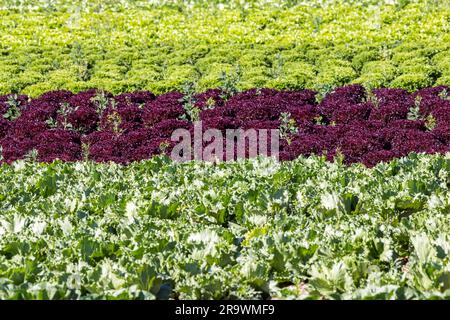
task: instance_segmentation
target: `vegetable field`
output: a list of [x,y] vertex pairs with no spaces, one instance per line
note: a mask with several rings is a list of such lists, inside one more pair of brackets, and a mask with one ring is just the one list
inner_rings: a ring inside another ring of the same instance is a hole
[[[0,299],[386,299],[450,299],[450,6],[447,1],[431,0],[219,1],[140,1],[0,0]],[[172,155],[193,156],[198,150],[232,141],[232,152],[240,136],[228,136],[229,130],[242,130],[244,145],[236,157],[223,159],[217,156],[179,162]],[[190,138],[180,153],[173,134],[181,129]],[[257,150],[276,145],[269,155],[253,154],[250,133],[254,133]],[[197,134],[200,122],[200,145],[189,136]],[[260,136],[275,132],[266,142]]]
[[0,195],[2,200],[0,273],[1,277],[0,298],[110,299],[169,298],[187,299],[274,298],[381,299],[449,298],[450,254],[449,210],[450,158],[446,156],[411,156],[369,169],[361,165],[351,166],[314,157],[279,163],[264,159],[214,165],[207,163],[174,164],[167,158],[158,158],[126,166],[114,164],[70,163],[35,164],[19,161],[13,165],[1,167]]
[[269,87],[280,89],[318,88],[331,85],[339,86],[351,83],[360,83],[370,87],[388,87],[403,88],[411,91],[430,86],[448,84],[450,75],[450,47],[449,6],[447,1],[434,0],[412,1],[405,0],[383,1],[305,1],[296,6],[297,1],[246,1],[244,5],[239,1],[192,1],[188,4],[178,0],[162,6],[158,1],[84,1],[77,5],[67,0],[47,1],[28,1],[2,0],[0,7],[0,94],[21,92],[34,97],[51,90],[66,89],[77,92],[91,88],[102,88],[115,94],[137,90],[148,90],[156,94],[180,89],[186,81],[198,81],[198,91],[219,87],[221,71],[233,72],[239,64],[242,73],[239,88]]

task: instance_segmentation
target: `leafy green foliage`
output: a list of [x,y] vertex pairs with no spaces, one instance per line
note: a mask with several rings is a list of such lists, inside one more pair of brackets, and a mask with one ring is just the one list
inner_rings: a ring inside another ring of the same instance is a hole
[[370,88],[381,87],[401,87],[411,91],[438,84],[449,84],[450,73],[450,43],[448,22],[449,6],[445,1],[434,2],[419,0],[399,7],[396,2],[356,1],[311,1],[307,2],[279,1],[279,6],[269,1],[231,2],[219,1],[162,2],[156,1],[86,1],[75,3],[66,0],[30,2],[6,0],[0,7],[0,94],[22,92],[34,97],[51,90],[66,89],[77,92],[91,88],[101,88],[114,94],[143,89],[159,94],[173,90],[181,90],[184,83],[196,81],[199,92],[222,85],[220,78],[223,71],[232,79],[236,64],[241,66],[239,81],[231,86],[241,90],[257,87],[270,87],[281,89],[319,88],[323,85],[339,86],[349,83],[360,83]]
[[42,164],[20,161],[0,167],[0,299],[168,299],[273,298],[320,299],[449,299],[450,233],[449,155],[412,155],[368,169],[361,165],[344,166],[341,162],[330,163],[323,158],[313,157],[282,163],[265,158],[225,163],[174,163],[162,157],[125,166],[87,162]]
[[280,120],[280,126],[279,131],[280,129],[280,136],[282,139],[286,139],[289,144],[291,143],[291,136],[297,133],[298,132],[298,128],[297,128],[295,119],[291,118],[291,114],[289,113],[281,113]]
[[198,121],[201,109],[195,106],[196,101],[194,97],[195,93],[195,84],[188,82],[183,86],[182,94],[183,93],[184,95],[180,100],[182,103],[186,113],[181,116],[181,119],[188,120],[192,122]]
[[119,113],[115,110],[109,114],[108,115],[106,120],[107,124],[111,129],[113,133],[118,134],[120,134],[122,131],[121,127],[120,129],[121,122],[122,124],[122,119]]
[[110,102],[110,100],[107,96],[103,90],[98,91],[95,96],[93,96],[91,100],[95,103],[97,114],[100,115],[105,111],[108,106]]
[[443,90],[443,91],[439,93],[439,97],[445,100],[450,100],[450,96],[446,89]]
[[421,95],[417,95],[415,99],[414,104],[410,109],[407,115],[407,119],[412,121],[419,120],[423,120],[424,122],[425,128],[429,131],[433,130],[436,126],[436,120],[432,114],[429,114],[429,115],[425,117],[421,115],[420,111],[420,107],[422,99]]
[[221,84],[220,88],[222,92],[222,98],[227,99],[232,96],[239,92],[238,85],[240,81],[241,75],[241,68],[238,64],[235,68],[234,73],[232,74],[227,73],[226,71],[222,71],[219,78]]
[[7,102],[6,100],[6,104],[8,107],[7,111],[3,114],[3,117],[8,120],[13,121],[18,118],[21,114],[20,101],[18,100],[18,96],[15,94],[9,96]]
[[436,126],[436,119],[432,116],[434,115],[430,114],[425,118],[425,125],[426,129],[430,131],[434,129]]
[[422,98],[420,95],[417,95],[414,102],[414,106],[411,107],[408,113],[407,118],[409,120],[416,120],[421,119],[420,109],[420,105]]
[[326,84],[324,85],[320,85],[318,88],[318,92],[316,96],[316,99],[317,103],[320,103],[328,94],[332,92],[335,87],[336,86],[334,86],[330,84]]

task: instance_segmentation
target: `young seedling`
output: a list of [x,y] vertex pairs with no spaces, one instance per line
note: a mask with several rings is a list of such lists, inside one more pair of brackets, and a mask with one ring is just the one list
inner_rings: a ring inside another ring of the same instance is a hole
[[205,109],[211,110],[215,108],[216,104],[215,100],[211,97],[209,98],[208,98],[205,104]]
[[90,76],[91,63],[88,61],[80,43],[79,42],[75,42],[70,53],[70,56],[77,69],[77,76],[80,81],[85,81],[89,80]]
[[184,107],[185,113],[179,118],[183,120],[188,120],[193,122],[199,120],[200,112],[201,110],[197,107],[195,106],[196,100],[194,96],[195,94],[195,84],[190,82],[186,82],[183,86],[182,90],[184,95],[183,96],[179,101],[183,104],[183,109]]
[[411,107],[408,113],[407,118],[409,120],[418,120],[422,118],[420,114],[420,106],[422,99],[422,97],[418,95],[417,97],[416,95],[414,106]]
[[367,96],[366,101],[372,103],[372,104],[375,108],[379,108],[379,104],[380,102],[376,95],[374,94],[372,90],[369,90],[367,94]]
[[103,113],[103,111],[107,108],[109,103],[109,99],[108,98],[103,90],[100,90],[95,96],[91,98],[91,101],[95,104],[96,108],[96,111],[99,116]]
[[24,160],[28,162],[37,162],[39,154],[37,149],[32,149],[24,156]]
[[316,33],[320,31],[321,23],[322,25],[323,20],[321,16],[314,16],[313,21],[314,28],[313,32]]
[[65,130],[68,129],[73,129],[73,127],[71,123],[68,120],[69,115],[74,111],[76,111],[77,108],[75,108],[71,107],[69,103],[65,102],[66,103],[62,103],[60,109],[59,108],[57,112],[62,118],[62,125]]
[[273,78],[279,78],[283,73],[283,67],[285,62],[284,59],[280,53],[277,53],[275,56],[275,60],[272,67],[271,72]]
[[122,128],[121,130],[120,126],[122,122],[122,119],[119,113],[115,110],[112,113],[107,116],[107,121],[109,125],[110,123],[113,132],[116,134],[118,134],[122,133]]
[[9,96],[7,101],[6,104],[8,105],[8,109],[6,112],[3,116],[4,118],[8,120],[13,121],[20,117],[21,113],[21,106],[17,94],[15,94]]
[[446,100],[450,100],[450,95],[448,91],[446,90],[448,89],[443,89],[438,95],[441,99]]
[[82,151],[82,157],[84,162],[88,162],[90,158],[90,144],[88,143],[82,143],[81,147]]
[[239,92],[239,90],[237,86],[240,81],[241,77],[241,68],[239,64],[238,64],[235,69],[235,73],[231,75],[226,73],[226,71],[223,71],[220,75],[219,79],[222,85],[221,84],[220,88],[222,92],[221,97],[225,100],[227,100],[232,96]]
[[411,107],[408,113],[407,118],[409,120],[414,120],[412,121],[419,120],[424,120],[426,129],[429,131],[433,130],[436,126],[436,119],[432,116],[434,115],[430,114],[426,117],[423,117],[420,113],[420,106],[422,99],[422,97],[418,95],[415,100],[414,106]]
[[57,128],[58,124],[56,119],[52,118],[48,118],[50,119],[46,120],[46,124],[51,128],[53,128],[51,129]]
[[280,129],[279,127],[280,133],[280,137],[288,142],[288,144],[291,144],[292,140],[291,141],[291,136],[296,134],[298,132],[298,128],[297,128],[295,119],[291,118],[291,114],[287,112],[283,113],[281,113],[280,118]]
[[159,148],[162,154],[166,154],[166,152],[167,152],[170,145],[167,141],[164,141],[160,143]]
[[436,126],[436,119],[432,116],[434,115],[430,114],[426,117],[425,122],[425,126],[428,131],[429,131],[433,130]]
[[329,84],[327,84],[319,86],[318,92],[315,97],[317,103],[321,103],[326,96],[334,90],[334,86]]
[[[62,120],[61,124],[64,130],[72,130],[73,128],[72,124],[68,121],[68,118],[70,114],[78,109],[76,106],[76,108],[72,107],[69,103],[65,102],[63,102],[57,112],[57,114],[61,116]],[[50,119],[46,120],[47,125],[51,128],[57,128],[58,124],[57,120],[53,118],[48,118]]]
[[343,165],[345,162],[345,156],[342,151],[340,147],[337,147],[335,156],[334,157],[335,162],[340,165]]
[[318,125],[325,125],[324,121],[323,116],[319,115],[320,116],[316,116],[314,119],[315,124]]

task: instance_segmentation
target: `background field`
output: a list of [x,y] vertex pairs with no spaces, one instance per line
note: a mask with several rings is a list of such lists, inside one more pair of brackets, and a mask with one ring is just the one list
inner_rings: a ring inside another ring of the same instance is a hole
[[398,1],[392,4],[374,1],[308,1],[303,3],[294,1],[279,1],[275,2],[251,1],[244,5],[237,2],[195,1],[185,4],[180,1],[150,4],[143,1],[84,1],[74,4],[70,1],[2,1],[0,5],[0,94],[20,92],[34,96],[53,89],[68,89],[76,92],[89,88],[101,88],[116,93],[141,89],[147,89],[157,94],[180,88],[185,81],[196,82],[198,91],[219,86],[220,72],[234,73],[240,68],[239,85],[242,89],[265,87],[297,89],[340,85],[356,82],[371,87],[400,87],[411,91],[428,86],[450,83],[450,6],[446,1]]
[[450,298],[449,170],[450,156],[412,156],[368,169],[359,164],[349,167],[314,157],[281,164],[266,159],[214,165],[206,163],[175,164],[162,157],[128,166],[57,162],[47,165],[19,162],[14,165],[0,167],[0,299],[25,298],[141,299],[145,298],[214,299],[244,298],[349,299],[385,299]]

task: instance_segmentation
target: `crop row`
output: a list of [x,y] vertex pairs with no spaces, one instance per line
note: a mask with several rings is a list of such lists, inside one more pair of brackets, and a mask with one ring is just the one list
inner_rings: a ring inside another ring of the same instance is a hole
[[397,157],[405,156],[410,152],[443,153],[450,150],[450,88],[445,86],[423,89],[412,94],[400,89],[376,89],[367,92],[363,86],[353,85],[335,89],[324,96],[311,90],[293,91],[279,91],[272,89],[254,89],[236,93],[231,86],[196,94],[187,87],[185,93],[173,92],[157,96],[145,91],[113,95],[104,91],[90,90],[76,94],[66,91],[49,92],[36,99],[30,99],[22,95],[8,95],[0,97],[0,138],[2,161],[9,162],[30,157],[47,163],[57,159],[68,161],[87,159],[99,162],[112,161],[120,163],[142,160],[161,153],[169,154],[176,141],[171,141],[172,133],[177,129],[183,128],[193,133],[194,122],[201,119],[203,130],[218,129],[225,135],[226,129],[279,129],[281,137],[280,156],[281,160],[291,160],[301,155],[324,154],[330,160],[340,155],[344,156],[346,163],[362,162],[368,166]]
[[258,159],[214,165],[200,162],[174,163],[159,157],[126,166],[86,162],[41,164],[20,161],[0,167],[0,299],[200,299],[260,299],[264,298],[313,299],[450,299],[450,234],[449,155],[411,155],[370,169],[358,164],[349,166],[314,157],[279,163],[269,159]]
[[444,2],[419,1],[405,6],[382,4],[377,5],[337,4],[330,6],[297,5],[278,7],[272,4],[247,6],[237,4],[222,8],[202,3],[191,7],[180,4],[168,5],[151,5],[127,3],[128,9],[117,6],[100,7],[68,4],[39,11],[25,11],[18,9],[0,9],[0,94],[19,92],[35,97],[47,91],[65,89],[77,92],[94,87],[117,93],[139,90],[148,90],[159,94],[181,89],[184,82],[196,80],[199,91],[218,87],[221,73],[235,74],[239,67],[239,89],[262,87],[282,89],[319,89],[326,85],[341,86],[350,83],[360,83],[368,87],[398,87],[411,91],[434,85],[448,85],[450,81],[449,25],[450,9]]

